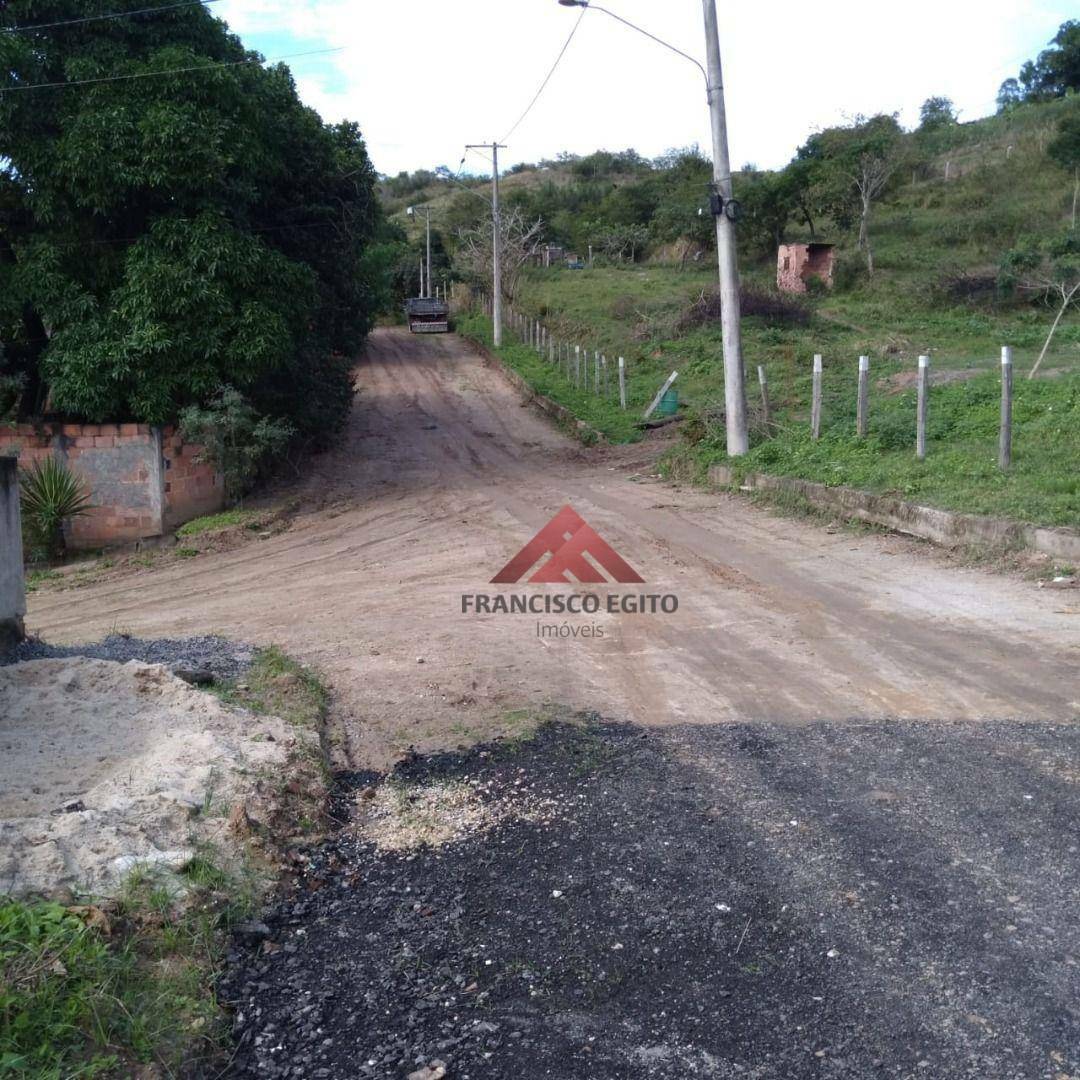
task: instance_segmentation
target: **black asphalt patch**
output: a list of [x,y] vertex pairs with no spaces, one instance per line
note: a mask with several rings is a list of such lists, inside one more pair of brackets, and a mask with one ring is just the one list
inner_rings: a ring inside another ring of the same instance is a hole
[[[491,827],[434,848],[382,853],[348,824],[314,852],[290,890],[266,914],[267,940],[237,945],[221,994],[236,1010],[234,1077],[399,1078],[442,1061],[448,1080],[658,1078],[1071,1078],[1080,1074],[1080,796],[1080,730],[1069,724],[823,723],[804,727],[732,726],[651,731],[591,723],[547,726],[529,743],[409,761],[392,777],[404,800],[431,783],[462,782],[497,813]],[[343,777],[338,803],[348,810],[371,776]]]

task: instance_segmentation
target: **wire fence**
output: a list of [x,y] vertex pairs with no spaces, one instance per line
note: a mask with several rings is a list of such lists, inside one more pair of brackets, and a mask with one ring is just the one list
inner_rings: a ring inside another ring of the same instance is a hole
[[[618,403],[622,410],[628,409],[627,392],[628,366],[625,357],[609,357],[600,350],[556,336],[543,322],[517,310],[511,305],[506,305],[503,312],[503,329],[513,335],[517,342],[532,349],[563,375],[577,389]],[[480,309],[488,318],[494,317],[492,300],[488,294],[480,294],[478,298]]]

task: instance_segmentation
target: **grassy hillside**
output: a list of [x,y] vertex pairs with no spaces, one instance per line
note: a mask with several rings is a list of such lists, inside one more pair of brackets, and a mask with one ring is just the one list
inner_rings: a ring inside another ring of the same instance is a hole
[[[965,510],[997,513],[1049,524],[1080,524],[1080,313],[1073,311],[1063,320],[1036,384],[1023,379],[1041,347],[1054,312],[1024,298],[1005,298],[997,289],[998,268],[1004,253],[1029,239],[1061,234],[1068,226],[1072,180],[1045,153],[1060,116],[1080,109],[1080,100],[1073,98],[1021,107],[1000,116],[911,137],[913,164],[900,172],[870,223],[878,271],[869,279],[855,250],[853,233],[818,222],[818,237],[838,244],[837,288],[777,306],[767,295],[774,287],[774,254],[743,251],[743,284],[753,296],[743,326],[749,398],[757,402],[756,365],[767,367],[777,425],[770,431],[754,429],[752,453],[741,465],[834,483],[849,483]],[[597,265],[584,271],[536,270],[525,276],[517,308],[544,321],[554,335],[628,359],[632,408],[642,408],[668,372],[675,369],[689,424],[679,463],[696,471],[723,457],[721,339],[715,303],[706,303],[716,282],[714,256],[709,252],[683,270],[657,262]],[[1006,477],[996,470],[997,374],[1001,344],[1014,346],[1017,390],[1015,469]],[[931,455],[925,464],[914,460],[914,369],[920,353],[932,355],[935,384],[931,413]],[[806,436],[812,354],[825,355],[825,438],[815,445]],[[871,436],[864,444],[853,439],[857,357],[872,357]],[[574,390],[559,373],[551,373],[547,389],[572,407]],[[525,173],[516,183],[524,188],[553,181],[546,173]],[[809,239],[806,229],[792,221],[786,239]],[[558,182],[572,186],[574,179],[564,172]]]

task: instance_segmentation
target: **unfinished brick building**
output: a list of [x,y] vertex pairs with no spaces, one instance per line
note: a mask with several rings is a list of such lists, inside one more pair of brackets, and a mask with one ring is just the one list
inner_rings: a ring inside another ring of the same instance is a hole
[[828,288],[832,288],[833,280],[834,252],[833,245],[821,243],[785,244],[779,246],[777,264],[777,286],[782,291],[793,293],[805,293],[807,289],[807,280],[816,277]]

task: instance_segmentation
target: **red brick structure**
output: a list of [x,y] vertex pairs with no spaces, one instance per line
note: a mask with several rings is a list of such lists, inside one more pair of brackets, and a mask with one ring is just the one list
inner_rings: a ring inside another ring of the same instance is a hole
[[779,246],[777,261],[777,286],[781,291],[793,293],[807,293],[807,279],[816,277],[828,288],[832,288],[833,280],[834,252],[833,244],[784,244]]
[[199,460],[202,447],[184,442],[174,429],[132,424],[65,424],[0,426],[0,455],[18,454],[19,465],[25,468],[50,455],[63,459],[84,481],[92,505],[88,512],[70,522],[66,539],[72,548],[96,547],[159,536],[194,517],[221,509],[224,504],[224,482],[211,465]]
[[185,443],[172,427],[162,429],[161,437],[164,468],[164,506],[163,519],[164,531],[169,531],[189,520],[222,509],[225,501],[224,480],[211,464],[200,460],[203,449],[201,445]]

